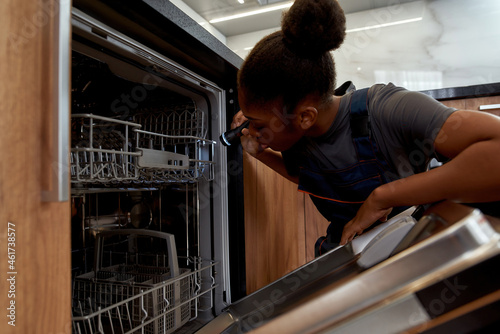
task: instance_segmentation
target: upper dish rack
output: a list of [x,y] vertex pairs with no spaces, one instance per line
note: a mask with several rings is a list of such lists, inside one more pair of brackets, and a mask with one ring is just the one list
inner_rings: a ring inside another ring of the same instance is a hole
[[132,122],[119,119],[89,114],[72,114],[72,145],[70,157],[71,163],[71,183],[78,183],[112,185],[128,184],[144,186],[175,182],[196,182],[202,179],[210,181],[214,178],[214,141],[206,139],[207,130],[203,112],[193,108],[179,108],[175,109],[146,111],[135,115]]

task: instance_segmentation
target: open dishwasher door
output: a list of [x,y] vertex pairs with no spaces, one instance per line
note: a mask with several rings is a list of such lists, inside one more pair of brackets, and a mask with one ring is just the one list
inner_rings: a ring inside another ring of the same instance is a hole
[[381,262],[391,255],[404,237],[413,227],[417,221],[410,215],[416,209],[412,207],[387,221],[376,226],[346,245],[338,247],[321,256],[244,298],[232,304],[220,315],[196,333],[236,333],[249,332],[278,317],[294,309],[320,295],[333,286],[337,286],[348,280],[355,278],[358,274],[377,263]]
[[[406,218],[398,225],[386,226],[369,241],[360,252],[353,252],[353,244],[337,248],[251,295],[231,305],[223,314],[201,329],[198,333],[278,333],[399,333],[403,331],[419,332],[446,325],[452,326],[463,320],[469,310],[477,310],[492,303],[498,304],[500,297],[495,295],[499,285],[493,278],[494,263],[498,262],[500,250],[498,229],[500,225],[494,218],[488,220],[479,210],[448,202],[443,202],[430,208],[416,224],[409,224]],[[483,312],[485,319],[480,325],[484,326],[496,320]],[[385,243],[392,244],[384,250],[381,246]]]

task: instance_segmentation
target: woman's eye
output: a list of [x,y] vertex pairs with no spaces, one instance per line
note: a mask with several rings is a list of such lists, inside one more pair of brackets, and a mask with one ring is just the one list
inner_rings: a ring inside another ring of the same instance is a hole
[[252,124],[252,126],[254,129],[254,130],[258,131],[262,129],[263,129],[264,126],[263,126],[259,124],[255,125],[257,124]]

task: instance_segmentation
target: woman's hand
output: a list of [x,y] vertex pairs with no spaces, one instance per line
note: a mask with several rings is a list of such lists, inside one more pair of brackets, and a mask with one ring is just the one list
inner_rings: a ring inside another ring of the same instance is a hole
[[[259,133],[254,131],[250,131],[251,124],[249,127],[242,130],[242,135],[240,138],[242,147],[246,152],[255,157],[265,149],[257,140]],[[242,111],[239,111],[233,118],[231,125],[232,130],[233,129],[239,126],[248,119],[243,115]]]
[[351,241],[355,236],[363,233],[363,231],[369,227],[378,220],[383,222],[387,221],[388,216],[392,210],[392,207],[388,208],[382,207],[384,206],[376,201],[375,190],[366,200],[360,208],[357,213],[355,217],[344,226],[343,233],[341,239],[340,245],[343,245]]

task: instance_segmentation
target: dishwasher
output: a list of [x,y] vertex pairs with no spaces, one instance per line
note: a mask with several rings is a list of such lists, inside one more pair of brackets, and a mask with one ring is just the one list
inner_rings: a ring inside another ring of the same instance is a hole
[[226,152],[215,140],[225,128],[225,90],[164,56],[115,30],[74,7],[72,14],[71,95],[71,135],[70,166],[72,214],[72,333],[170,333],[176,331],[193,332],[195,327],[211,318],[230,303],[228,239],[228,214]]

